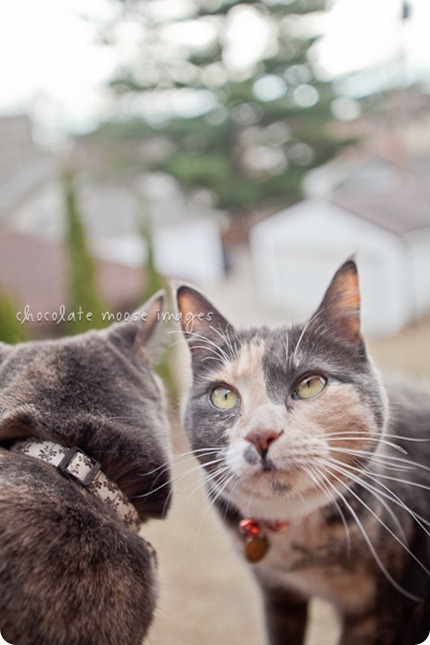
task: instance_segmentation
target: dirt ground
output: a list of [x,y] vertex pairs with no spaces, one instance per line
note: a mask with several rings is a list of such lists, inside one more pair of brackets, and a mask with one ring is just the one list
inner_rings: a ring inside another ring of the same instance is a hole
[[[174,482],[174,502],[168,519],[163,522],[154,522],[143,529],[143,533],[154,545],[158,551],[160,566],[160,595],[155,621],[147,643],[153,645],[266,645],[258,593],[250,572],[242,560],[232,550],[215,514],[205,499],[198,467],[191,456],[178,456],[186,452],[188,447],[180,429],[175,428],[173,440],[175,457]],[[410,327],[394,337],[370,342],[370,353],[383,371],[400,373],[430,381],[430,318]],[[241,303],[237,303],[235,286],[230,284],[215,289],[209,296],[233,322],[254,311],[256,319],[264,319],[264,313],[256,304],[246,286],[241,285]],[[333,609],[317,600],[312,606],[312,618],[306,645],[335,645],[338,634],[338,628]],[[187,362],[181,355],[180,362]],[[185,375],[185,368],[181,368],[181,373]],[[185,386],[187,376],[183,378]]]

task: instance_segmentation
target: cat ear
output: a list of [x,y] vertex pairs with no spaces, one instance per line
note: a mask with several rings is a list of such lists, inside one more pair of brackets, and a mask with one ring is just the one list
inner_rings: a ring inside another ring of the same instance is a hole
[[159,353],[161,344],[159,331],[161,327],[163,306],[164,308],[165,292],[161,290],[155,294],[142,306],[127,317],[123,322],[112,325],[106,333],[113,338],[119,338],[133,344],[136,350],[145,360],[155,360]]
[[161,314],[163,310],[165,301],[165,294],[162,289],[155,294],[140,308],[133,314],[144,324],[140,324],[136,338],[136,341],[140,347],[150,348],[157,335],[156,332],[161,328],[159,324],[162,318]]
[[223,336],[229,331],[233,329],[231,325],[209,301],[197,290],[187,285],[182,285],[177,288],[176,295],[178,308],[180,315],[180,321],[185,338],[192,351],[192,358],[201,358],[201,354],[214,354],[215,347],[210,343],[215,343],[218,347]]
[[360,331],[360,298],[358,274],[356,265],[354,261],[350,259],[345,262],[338,270],[335,274],[313,319],[317,323],[325,322],[335,333],[336,337],[351,344],[362,345],[363,343]]

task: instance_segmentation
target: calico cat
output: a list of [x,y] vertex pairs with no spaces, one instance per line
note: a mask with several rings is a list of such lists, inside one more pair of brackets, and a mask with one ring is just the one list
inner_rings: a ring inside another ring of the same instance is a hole
[[156,599],[156,555],[151,545],[138,535],[139,524],[152,517],[163,517],[167,510],[170,490],[168,469],[169,449],[165,398],[160,382],[151,369],[149,355],[164,297],[160,292],[127,322],[117,323],[107,329],[58,340],[22,343],[14,346],[0,344],[0,632],[13,645],[140,645],[151,623]]
[[271,645],[299,645],[304,642],[309,598],[319,595],[334,604],[342,620],[341,645],[410,645],[422,642],[430,630],[430,393],[415,385],[383,383],[368,356],[360,329],[360,300],[356,264],[350,259],[336,272],[317,311],[306,324],[289,328],[237,330],[197,291],[185,284],[176,290],[183,330],[191,351],[193,380],[184,411],[184,426],[196,455],[203,467],[208,495],[217,507],[238,548],[249,561],[263,594],[268,636]]

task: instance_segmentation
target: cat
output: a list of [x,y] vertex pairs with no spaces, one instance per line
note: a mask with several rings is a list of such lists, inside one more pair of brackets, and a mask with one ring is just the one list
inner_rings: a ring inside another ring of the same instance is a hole
[[15,345],[0,344],[0,631],[5,640],[16,645],[140,645],[147,633],[153,617],[157,594],[157,563],[155,551],[137,532],[141,523],[152,517],[164,518],[170,502],[169,435],[165,396],[161,382],[151,368],[150,357],[159,322],[164,295],[160,291],[126,322],[117,323],[105,329],[56,340],[26,342]]
[[359,283],[356,262],[350,259],[337,270],[317,310],[304,326],[236,330],[200,292],[188,285],[180,285],[176,292],[182,329],[191,351],[193,381],[183,409],[183,424],[192,447],[203,468],[208,495],[221,516],[240,553],[249,561],[262,592],[268,638],[271,645],[300,645],[304,642],[309,598],[320,596],[335,605],[341,619],[341,645],[410,645],[424,641],[430,626],[430,392],[415,384],[383,382],[368,355],[361,332]]

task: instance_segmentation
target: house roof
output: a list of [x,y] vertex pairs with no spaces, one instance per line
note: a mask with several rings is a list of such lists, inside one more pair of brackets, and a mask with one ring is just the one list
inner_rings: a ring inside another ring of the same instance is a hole
[[408,155],[394,161],[353,146],[328,163],[309,172],[304,182],[304,190],[307,197],[321,198],[373,224],[398,235],[403,235],[430,227],[430,185],[428,179],[430,175],[430,155]]
[[430,228],[430,188],[425,188],[421,186],[412,186],[401,190],[394,190],[388,193],[364,195],[350,194],[333,195],[330,201],[337,206],[356,215],[377,226],[399,235],[406,235],[423,229]]
[[[4,226],[0,230],[0,288],[4,288],[12,295],[19,311],[28,305],[32,312],[57,312],[62,304],[67,307],[67,259],[64,246],[58,243],[48,242],[37,237],[18,233]],[[111,311],[125,309],[135,302],[142,288],[142,270],[102,260],[96,260],[100,290],[102,297]]]

